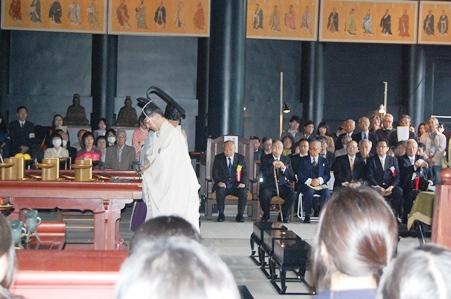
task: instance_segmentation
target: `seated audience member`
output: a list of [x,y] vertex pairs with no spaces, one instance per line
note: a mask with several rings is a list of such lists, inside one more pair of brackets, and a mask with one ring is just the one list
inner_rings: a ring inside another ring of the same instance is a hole
[[232,274],[226,265],[218,256],[195,240],[181,236],[173,236],[171,237],[163,237],[158,240],[149,240],[142,242],[138,246],[122,265],[116,288],[116,299],[151,299],[155,298],[174,299],[239,299],[240,295]]
[[347,186],[351,184],[356,184],[362,180],[361,172],[362,168],[362,162],[361,158],[356,155],[358,149],[357,144],[354,140],[350,140],[346,146],[347,155],[338,157],[335,162],[334,167],[334,174],[335,178],[334,187],[338,187]]
[[394,147],[393,151],[394,157],[399,158],[405,155],[406,153],[406,141],[399,141],[395,147]]
[[107,147],[114,146],[116,143],[116,131],[113,129],[109,129],[106,134],[107,140]]
[[50,137],[51,143],[44,153],[44,158],[67,158],[69,157],[69,153],[67,149],[62,146],[63,142],[61,135],[57,133],[53,133]]
[[406,225],[408,216],[412,207],[414,200],[419,191],[427,189],[428,183],[427,177],[428,171],[428,163],[416,154],[418,147],[417,142],[413,139],[408,139],[406,147],[406,154],[398,159],[400,171],[400,185],[403,190],[404,210],[402,216],[402,220]]
[[132,169],[132,164],[135,160],[135,151],[132,146],[126,145],[126,141],[127,135],[125,129],[119,129],[117,132],[117,138],[116,145],[114,146],[107,147],[106,151],[105,164],[105,169],[122,170],[128,170]]
[[77,154],[77,150],[74,147],[70,146],[69,136],[67,132],[63,130],[59,129],[55,131],[58,134],[62,137],[62,147],[66,149],[67,149],[69,156],[73,162],[75,160]]
[[100,136],[104,136],[106,135],[106,131],[108,126],[108,122],[105,118],[101,118],[98,122],[97,128],[98,129],[94,130],[94,135],[96,139]]
[[429,244],[409,251],[402,254],[392,261],[389,266],[385,269],[381,279],[378,291],[377,299],[447,299],[451,298],[451,262],[451,251],[445,248],[433,244]]
[[140,159],[141,151],[144,144],[147,139],[149,132],[144,122],[145,118],[145,116],[144,115],[140,115],[139,120],[139,127],[137,128],[133,131],[132,140],[132,144],[135,150],[135,159],[138,160]]
[[350,140],[348,139],[352,139],[352,135],[354,134],[355,126],[355,122],[353,119],[349,119],[345,121],[344,126],[344,133],[338,136],[336,144],[336,151],[344,148],[344,145]]
[[260,185],[260,191],[259,198],[261,207],[263,211],[262,221],[268,221],[270,217],[270,205],[272,197],[277,195],[276,182],[279,190],[279,195],[285,201],[282,207],[282,213],[284,222],[288,222],[290,216],[291,208],[296,196],[295,192],[290,189],[289,182],[294,180],[294,174],[291,167],[289,157],[284,156],[282,155],[283,145],[280,140],[274,140],[272,147],[272,154],[264,156],[261,162],[262,181]]
[[[375,133],[370,131],[370,121],[368,117],[360,117],[359,122],[360,132],[352,134],[352,139],[358,143],[362,140],[366,139],[372,142],[372,144],[376,144],[377,142],[377,137]],[[372,152],[375,153],[375,147]]]
[[101,157],[100,162],[105,163],[106,155],[107,141],[105,136],[98,136],[95,143],[96,145],[96,149],[100,151],[101,153]]
[[375,132],[381,128],[381,119],[379,115],[375,114],[370,117],[370,129],[369,127],[370,132]]
[[446,139],[445,135],[439,132],[438,127],[439,124],[437,118],[431,116],[428,121],[429,132],[422,135],[421,140],[420,138],[421,143],[425,144],[426,148],[425,155],[427,157],[426,160],[430,166],[432,171],[433,178],[434,184],[439,183],[439,175],[446,148]]
[[312,274],[314,284],[319,292],[315,299],[375,299],[376,295],[378,282],[382,271],[389,263],[397,248],[397,224],[390,208],[379,194],[367,187],[355,188],[345,187],[335,191],[321,213],[317,233],[313,241],[314,249],[311,256]]
[[302,138],[302,135],[300,131],[299,130],[301,121],[299,117],[295,115],[293,115],[290,119],[289,123],[289,127],[287,131],[282,134],[281,139],[282,140],[283,140],[285,136],[290,136],[294,139],[293,144]]
[[334,153],[331,152],[327,150],[327,139],[324,137],[319,137],[317,138],[321,143],[321,149],[320,156],[321,156],[326,159],[331,170],[332,168],[333,170],[334,157]]
[[[309,223],[310,221],[311,210],[314,209],[316,214],[318,214],[320,209],[327,200],[329,193],[326,183],[330,180],[330,168],[326,159],[320,156],[321,144],[317,139],[309,143],[309,156],[303,157],[300,159],[296,169],[294,170],[297,178],[296,191],[303,194],[304,210],[305,216],[304,223]],[[320,194],[319,205],[314,202],[314,194]]]
[[9,155],[13,156],[18,153],[31,153],[32,148],[35,144],[35,127],[33,123],[27,120],[28,116],[28,109],[24,106],[19,106],[16,111],[17,119],[10,123],[8,128],[10,140],[10,144]]
[[402,212],[403,201],[402,194],[402,190],[399,185],[400,184],[399,169],[397,158],[387,155],[388,149],[388,145],[386,140],[383,139],[378,141],[376,150],[377,154],[368,160],[368,184],[380,192],[389,202],[394,211],[396,217],[402,217]]
[[76,160],[81,159],[92,159],[93,162],[99,162],[101,157],[101,152],[96,149],[94,145],[94,141],[95,141],[93,133],[89,132],[85,132],[82,137],[82,147],[83,149],[78,152],[76,158]]
[[141,225],[134,234],[129,246],[130,254],[132,254],[139,246],[141,242],[146,243],[153,240],[157,241],[161,238],[169,237],[174,236],[183,236],[194,240],[200,242],[201,237],[198,231],[188,222],[184,219],[180,217],[176,216],[160,216],[151,219]]
[[421,139],[421,137],[422,135],[428,132],[428,127],[427,123],[423,122],[418,125],[417,133],[417,137],[416,139],[419,143]]
[[313,121],[309,120],[305,122],[303,126],[303,131],[301,137],[303,139],[307,139],[309,142],[314,140],[316,139],[316,135],[314,134],[315,128],[315,124]]
[[388,113],[384,115],[382,120],[382,124],[381,128],[376,131],[377,140],[388,140],[391,133],[392,133],[393,129],[393,115]]
[[42,145],[44,149],[45,148],[51,146],[52,142],[51,136],[57,131],[60,130],[67,131],[67,127],[65,126],[64,125],[64,120],[63,116],[59,114],[55,114],[53,117],[52,122],[50,129],[47,133],[45,139],[45,144]]
[[272,145],[273,141],[272,138],[266,137],[265,136],[262,140],[263,148],[263,153],[262,151],[260,158],[259,156],[259,160],[263,160],[262,159],[264,156],[272,153]]
[[334,139],[330,136],[329,132],[329,128],[326,122],[321,122],[318,126],[317,132],[317,136],[319,137],[323,137],[327,139],[327,151],[334,153],[335,151],[335,144]]
[[0,298],[5,299],[9,299],[18,298],[10,293],[9,289],[13,281],[13,277],[15,270],[15,260],[16,260],[14,247],[10,227],[8,223],[3,214],[0,214]]
[[238,197],[238,210],[235,218],[237,222],[244,222],[243,215],[247,199],[247,190],[246,188],[248,183],[247,172],[247,166],[244,159],[244,156],[238,153],[235,153],[235,146],[233,141],[226,141],[224,144],[224,149],[223,153],[216,155],[214,161],[212,171],[212,175],[214,183],[213,191],[216,191],[216,196],[217,206],[219,214],[217,220],[219,222],[223,222],[225,219],[224,213],[225,203],[225,197],[228,195],[234,195]]
[[291,161],[291,165],[293,170],[297,169],[298,168],[299,160],[303,157],[308,156],[309,148],[309,142],[308,140],[303,138],[304,139],[299,140],[295,148],[296,148],[295,153],[290,157]]
[[335,158],[346,155],[347,153],[346,149],[346,145],[347,145],[349,141],[352,141],[352,137],[348,135],[347,136],[346,133],[341,135],[341,147],[335,151],[335,155],[334,153]]
[[260,138],[257,136],[251,136],[250,139],[250,141],[254,141],[254,160],[260,160],[260,158],[263,152],[263,148],[262,150],[261,145]]
[[78,141],[74,144],[71,146],[74,147],[77,151],[77,152],[82,150],[82,146],[83,142],[82,143],[83,135],[87,132],[89,132],[85,129],[80,129],[77,133],[77,139]]
[[[408,127],[409,129],[409,139],[416,139],[416,137],[415,132],[410,131],[411,123],[411,119],[409,115],[401,115],[398,126],[403,127]],[[389,146],[392,147],[396,146],[400,141],[399,139],[398,141],[398,134],[396,129],[390,133],[390,134],[388,138]]]
[[294,143],[294,139],[291,136],[287,135],[282,139],[283,146],[283,150],[282,155],[285,156],[290,156],[293,152]]
[[360,178],[363,183],[367,183],[368,179],[368,163],[369,159],[373,156],[372,151],[372,143],[369,139],[364,139],[359,142],[359,151],[356,155],[361,161],[361,163]]

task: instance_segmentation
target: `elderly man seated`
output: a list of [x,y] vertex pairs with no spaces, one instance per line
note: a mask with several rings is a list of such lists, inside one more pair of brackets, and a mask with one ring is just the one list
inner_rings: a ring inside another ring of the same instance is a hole
[[356,155],[358,149],[357,142],[352,140],[346,144],[347,155],[341,156],[336,159],[334,166],[334,172],[335,178],[334,187],[339,187],[359,184],[362,179],[361,170],[362,172],[362,158]]
[[247,182],[247,170],[243,155],[235,153],[235,146],[233,141],[226,141],[224,144],[224,152],[215,156],[212,171],[212,176],[215,184],[212,190],[216,192],[217,205],[219,213],[217,221],[222,223],[225,219],[224,213],[225,197],[228,195],[233,195],[238,197],[238,211],[236,217],[236,222],[244,222],[243,214],[246,203],[247,188],[246,190]]
[[[330,168],[326,158],[320,156],[321,148],[321,141],[315,140],[309,143],[309,155],[301,158],[297,165],[297,169],[294,170],[297,178],[296,190],[303,194],[304,208],[305,214],[304,223],[309,223],[312,208],[314,208],[314,195],[317,194],[320,196],[319,207],[321,208],[329,196],[329,192],[326,184],[330,178]],[[320,211],[316,208],[315,215]]]
[[133,147],[126,144],[126,131],[120,128],[117,132],[117,140],[115,145],[111,146],[106,149],[105,164],[105,169],[122,170],[128,170],[132,169],[132,165],[135,159],[135,152]]
[[261,207],[263,211],[262,221],[265,221],[269,220],[270,214],[270,206],[272,197],[276,195],[279,190],[279,196],[285,200],[284,204],[282,206],[282,213],[284,222],[288,222],[291,207],[294,201],[296,196],[295,192],[290,189],[289,182],[294,180],[294,175],[290,163],[290,158],[282,155],[283,149],[283,143],[279,140],[275,140],[272,145],[272,153],[264,156],[261,162],[261,172],[263,181],[261,181],[259,198]]

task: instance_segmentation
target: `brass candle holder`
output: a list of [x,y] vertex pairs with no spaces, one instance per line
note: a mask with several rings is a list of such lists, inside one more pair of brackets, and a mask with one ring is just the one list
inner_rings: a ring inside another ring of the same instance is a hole
[[14,162],[10,159],[12,158],[8,158],[3,161],[5,162],[0,163],[0,180],[10,180],[12,175],[12,169],[13,171]]
[[42,163],[37,164],[38,168],[42,168],[42,180],[45,181],[55,181],[59,179],[59,158],[46,158],[42,160]]
[[21,158],[9,157],[11,158],[4,159],[4,163],[0,163],[0,179],[3,180],[22,180],[24,177],[24,160],[25,159]]
[[75,181],[81,182],[85,182],[92,181],[92,159],[78,159],[80,160],[76,160],[75,164],[72,165],[72,167],[75,171]]

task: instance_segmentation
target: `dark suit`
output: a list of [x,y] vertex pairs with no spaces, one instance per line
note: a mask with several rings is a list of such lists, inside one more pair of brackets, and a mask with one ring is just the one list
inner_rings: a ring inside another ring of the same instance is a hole
[[341,187],[344,182],[354,182],[362,180],[362,174],[361,176],[362,166],[362,159],[355,155],[353,165],[353,169],[351,172],[350,160],[348,155],[344,155],[337,158],[335,162],[334,170],[334,174],[335,178],[334,187]]
[[[337,140],[335,144],[335,150],[338,150],[344,148],[343,140],[347,135],[348,137],[348,133],[344,133],[340,135],[337,138]],[[352,136],[353,134],[350,135],[352,139]]]
[[[407,223],[407,218],[409,214],[413,204],[413,202],[421,188],[420,182],[426,183],[427,179],[427,175],[428,169],[420,168],[415,169],[415,166],[411,162],[410,158],[406,154],[398,159],[400,171],[400,184],[403,191],[403,196],[404,202],[403,207],[404,209],[402,219],[404,223]],[[414,173],[415,173],[419,180],[418,185],[419,183],[418,189],[416,189],[415,182],[412,178]],[[422,158],[421,156],[415,155],[414,160],[415,162]]]
[[[372,144],[371,152],[374,154],[376,153],[377,139],[378,141],[377,136],[375,132],[368,132],[368,134],[367,138]],[[352,134],[352,140],[356,141],[358,143],[363,139],[362,132],[360,132]]]
[[325,185],[330,179],[330,168],[326,159],[320,156],[318,158],[318,162],[316,166],[312,164],[311,156],[306,156],[299,159],[299,163],[295,171],[297,178],[296,190],[303,194],[304,207],[305,215],[310,217],[311,210],[313,207],[314,194],[320,194],[320,200],[319,204],[321,208],[326,201],[329,195],[329,191],[327,188],[319,191],[314,190],[306,185],[306,181],[317,178],[322,178]]
[[[388,143],[389,147],[395,147],[398,143],[398,138],[397,131],[395,128],[390,134],[388,138]],[[416,140],[416,136],[414,132],[409,131],[409,139],[413,139]]]
[[106,169],[123,170],[132,170],[132,164],[135,160],[135,151],[133,147],[126,145],[125,144],[122,150],[120,163],[118,157],[118,152],[119,150],[117,145],[106,148],[105,167]]
[[[212,171],[212,176],[215,184],[212,190],[216,191],[216,197],[218,210],[220,215],[223,215],[225,206],[224,202],[227,195],[234,195],[238,197],[238,215],[243,215],[247,199],[246,194],[247,192],[246,188],[237,188],[240,183],[244,184],[247,188],[248,182],[247,173],[247,169],[243,155],[236,153],[234,154],[233,159],[232,166],[228,168],[228,163],[227,158],[224,153],[222,153],[215,156]],[[242,165],[240,180],[237,182],[237,169],[238,165]],[[220,187],[218,185],[219,181],[226,184],[226,188]]]
[[13,156],[20,151],[20,146],[25,145],[31,149],[35,143],[35,138],[34,134],[35,134],[34,124],[32,122],[26,121],[21,128],[19,121],[15,120],[10,123],[8,128],[9,132],[10,140],[10,155]]
[[[273,154],[263,156],[261,163],[261,171],[263,180],[260,185],[260,191],[259,198],[262,209],[264,213],[262,220],[266,220],[269,219],[269,210],[272,196],[277,195],[276,186],[274,175],[274,169],[273,165],[274,159]],[[280,160],[286,167],[285,172],[278,168],[276,171],[277,181],[279,189],[279,194],[285,201],[282,209],[283,219],[289,219],[291,207],[296,197],[296,192],[292,191],[289,185],[289,181],[294,181],[294,174],[291,165],[290,157],[281,156]]]
[[357,153],[356,156],[357,157],[360,159],[361,163],[360,176],[360,180],[364,182],[364,183],[368,183],[368,171],[369,173],[368,167],[369,163],[368,163],[371,158],[371,157],[375,156],[371,153],[370,153],[368,158],[367,159],[363,159],[360,153]]
[[384,129],[383,128],[376,130],[376,132],[375,133],[378,141],[381,140],[386,140],[388,144],[388,142],[389,138],[391,133],[392,133],[393,129]]
[[383,168],[378,155],[376,155],[369,159],[368,164],[368,184],[372,186],[379,186],[385,188],[392,186],[394,187],[391,195],[387,196],[388,199],[390,199],[390,204],[394,211],[396,216],[402,215],[402,190],[400,186],[399,187],[400,181],[398,162],[396,158],[386,155],[385,162],[385,166],[383,170]]

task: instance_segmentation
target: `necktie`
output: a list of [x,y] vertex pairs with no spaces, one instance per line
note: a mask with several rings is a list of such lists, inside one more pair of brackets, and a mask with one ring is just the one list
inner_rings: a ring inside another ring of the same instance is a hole
[[318,163],[317,162],[317,158],[313,158],[313,166],[316,167]]
[[117,159],[118,157],[118,162],[121,163],[122,148],[119,148],[118,151],[118,156]]
[[22,121],[20,123],[20,127],[23,128],[23,124],[24,125]]
[[226,158],[228,159],[228,167],[230,173],[232,169],[232,162],[230,157]]
[[365,131],[363,134],[363,140],[366,140],[367,139],[367,135]]
[[351,174],[353,172],[354,168],[354,158],[350,157],[350,164]]

